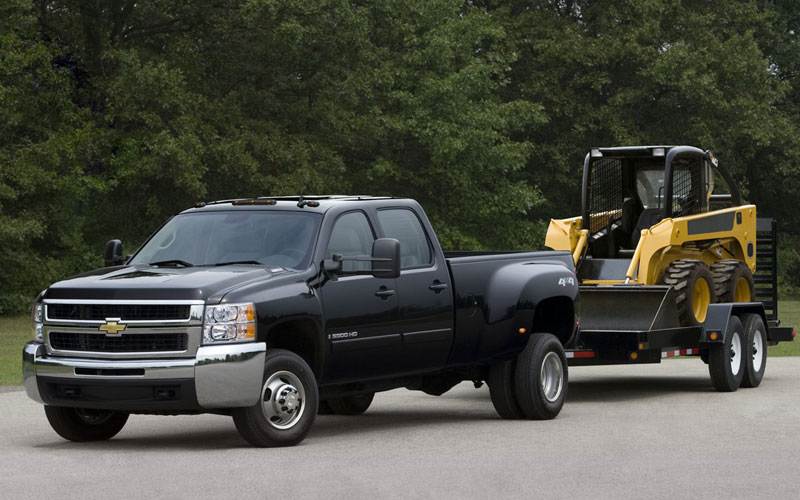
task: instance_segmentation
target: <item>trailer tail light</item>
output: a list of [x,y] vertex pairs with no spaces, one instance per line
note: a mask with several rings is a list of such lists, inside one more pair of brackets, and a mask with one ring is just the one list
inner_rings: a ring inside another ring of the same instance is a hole
[[717,340],[718,338],[718,333],[716,332],[711,332],[709,336],[710,340]]
[[636,352],[631,352],[630,355],[630,359],[632,360],[636,360],[638,357],[638,353]]
[[525,334],[527,330],[525,329],[527,328],[519,328],[519,333],[521,334]]

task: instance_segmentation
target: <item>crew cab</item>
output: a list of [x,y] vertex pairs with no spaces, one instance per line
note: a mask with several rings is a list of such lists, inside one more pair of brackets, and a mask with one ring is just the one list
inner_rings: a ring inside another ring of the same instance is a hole
[[131,413],[181,414],[211,412],[231,415],[242,437],[254,446],[286,446],[302,442],[319,412],[355,415],[368,409],[375,392],[404,387],[440,396],[461,381],[488,382],[493,405],[504,418],[549,419],[558,415],[566,397],[568,375],[565,348],[575,344],[578,286],[570,252],[443,252],[421,205],[410,199],[352,196],[254,197],[197,204],[166,221],[132,256],[123,259],[121,241],[112,239],[106,246],[105,267],[55,283],[41,293],[34,305],[35,338],[23,348],[23,375],[27,395],[43,404],[49,423],[60,436],[75,441],[108,439],[119,433]]

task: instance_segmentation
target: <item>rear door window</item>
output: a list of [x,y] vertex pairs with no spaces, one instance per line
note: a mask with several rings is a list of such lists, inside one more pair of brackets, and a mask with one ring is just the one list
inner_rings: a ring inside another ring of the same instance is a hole
[[400,243],[401,255],[401,268],[405,269],[432,265],[432,254],[431,247],[423,227],[415,213],[407,209],[385,209],[378,211],[378,220],[383,230],[385,237],[397,239]]

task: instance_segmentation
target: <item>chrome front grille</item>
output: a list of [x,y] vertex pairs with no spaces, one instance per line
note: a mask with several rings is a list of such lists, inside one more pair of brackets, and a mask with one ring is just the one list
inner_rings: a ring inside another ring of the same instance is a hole
[[92,333],[55,331],[49,333],[50,344],[54,350],[77,351],[108,353],[147,352],[170,352],[183,351],[187,350],[188,337],[187,333],[160,333],[154,334],[124,333],[118,336],[110,336],[100,333]]
[[150,321],[173,320],[188,320],[191,308],[190,304],[78,304],[56,303],[47,305],[47,315],[49,319],[58,320],[104,320],[108,318],[118,318],[124,321]]
[[56,356],[114,359],[169,358],[194,356],[201,342],[204,301],[162,301],[45,299],[44,339],[48,354]]

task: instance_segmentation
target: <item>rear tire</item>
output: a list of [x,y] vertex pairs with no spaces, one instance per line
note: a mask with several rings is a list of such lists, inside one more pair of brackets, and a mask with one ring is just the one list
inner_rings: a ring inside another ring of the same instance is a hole
[[304,360],[292,352],[280,349],[268,350],[266,355],[261,396],[253,406],[233,409],[232,414],[235,425],[241,436],[250,444],[257,447],[294,446],[304,439],[315,419],[318,409],[318,389],[313,372]]
[[556,337],[547,333],[538,333],[530,336],[527,345],[517,359],[514,381],[517,402],[525,418],[539,420],[553,419],[558,415],[562,408],[566,398],[568,379],[567,359],[562,345]]
[[509,419],[521,419],[525,416],[517,403],[514,385],[514,376],[516,361],[514,358],[494,365],[489,368],[489,373],[487,383],[489,387],[491,400],[496,411],[502,418]]
[[369,393],[365,394],[339,398],[335,398],[327,400],[328,405],[335,414],[353,416],[363,414],[370,406],[374,398],[375,393]]
[[665,271],[662,281],[666,284],[671,285],[676,293],[676,303],[681,326],[699,326],[705,321],[709,305],[716,301],[714,285],[714,277],[708,266],[703,261],[687,259],[672,261]]
[[77,442],[108,440],[120,432],[129,418],[129,414],[124,412],[62,407],[44,406],[45,413],[49,423],[56,433],[65,439]]
[[753,302],[755,295],[754,279],[750,270],[745,262],[737,260],[728,259],[719,261],[715,263],[710,267],[713,274],[715,291],[717,302],[725,303],[730,302]]
[[744,351],[745,341],[744,328],[739,318],[735,316],[730,316],[724,342],[711,346],[709,353],[709,371],[712,383],[716,390],[722,392],[734,392],[741,385],[745,369],[745,355]]
[[750,388],[754,388],[759,386],[764,375],[766,367],[767,357],[767,346],[766,329],[763,321],[760,315],[756,314],[746,314],[744,318],[744,375],[742,380],[741,387]]

